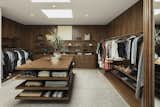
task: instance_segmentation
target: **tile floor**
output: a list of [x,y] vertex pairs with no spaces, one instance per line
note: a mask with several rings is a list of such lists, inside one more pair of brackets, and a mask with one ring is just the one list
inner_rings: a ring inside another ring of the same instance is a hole
[[2,88],[0,88],[0,107],[129,107],[129,106],[122,98],[118,93],[113,87],[109,81],[105,78],[100,70],[79,69],[74,69],[75,74],[75,78],[73,91],[71,101],[68,103],[66,104],[62,103],[64,104],[59,103],[59,104],[52,102],[32,101],[23,101],[15,100],[14,97],[21,91],[18,91],[14,89],[18,84],[22,82],[22,81],[12,79],[3,84]]
[[160,99],[159,98],[155,98],[155,107],[160,107]]

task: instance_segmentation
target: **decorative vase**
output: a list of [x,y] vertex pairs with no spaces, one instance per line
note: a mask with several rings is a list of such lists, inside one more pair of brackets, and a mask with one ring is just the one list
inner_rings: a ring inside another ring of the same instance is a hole
[[61,58],[61,56],[62,56],[60,52],[54,52],[52,57],[51,58],[51,62],[54,63],[58,63]]

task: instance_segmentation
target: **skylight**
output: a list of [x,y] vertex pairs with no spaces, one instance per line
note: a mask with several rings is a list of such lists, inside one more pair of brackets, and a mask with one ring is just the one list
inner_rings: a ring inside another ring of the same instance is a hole
[[70,0],[31,0],[32,2],[39,3],[44,3],[51,2],[64,3],[68,3],[72,1]]
[[160,9],[154,9],[154,15],[156,15],[160,14]]
[[49,18],[73,18],[73,14],[71,9],[42,9],[42,12]]

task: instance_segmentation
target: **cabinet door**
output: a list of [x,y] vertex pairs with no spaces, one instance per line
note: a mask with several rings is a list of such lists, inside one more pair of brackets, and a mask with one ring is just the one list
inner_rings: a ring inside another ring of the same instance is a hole
[[96,56],[94,55],[87,55],[89,56],[85,55],[76,55],[75,59],[76,63],[76,68],[96,68]]

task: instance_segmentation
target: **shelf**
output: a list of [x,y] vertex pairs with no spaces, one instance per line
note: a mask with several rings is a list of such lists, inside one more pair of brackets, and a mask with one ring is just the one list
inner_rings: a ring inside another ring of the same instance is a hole
[[17,76],[16,79],[19,80],[69,80],[69,77],[23,77]]
[[113,67],[113,69],[117,70],[125,75],[135,81],[137,81],[136,77],[132,76],[133,75],[128,74],[121,70],[117,68]]
[[73,83],[73,78],[74,80],[73,74],[70,75],[70,79],[68,85],[69,86],[63,87],[47,87],[43,86],[39,87],[29,87],[25,86],[25,84],[27,81],[24,82],[15,88],[18,89],[31,90],[69,90]]
[[94,40],[64,40],[64,42],[97,42]]
[[[74,79],[74,75],[72,72],[71,79],[72,77],[71,81],[72,81],[70,85],[70,89],[66,91],[68,92],[66,93],[65,97],[61,98],[57,98],[47,97],[40,96],[42,97],[27,96],[29,97],[25,96],[27,97],[22,96],[21,97],[19,93],[15,98],[15,99],[24,100],[39,100],[37,101],[41,100],[52,101],[69,101],[71,97],[71,93],[73,85]],[[33,88],[32,90],[34,91]],[[23,89],[24,89],[24,88],[23,87]]]
[[96,46],[92,46],[84,45],[86,46],[82,45],[84,46],[78,45],[79,46],[71,45],[72,46],[67,45],[64,47],[70,47],[74,48],[81,47],[98,47]]
[[[49,56],[47,57],[43,57],[39,59],[32,61],[32,63],[27,64],[20,66],[22,67],[17,67],[17,70],[23,71],[24,72],[29,70],[33,71],[34,70],[35,72],[43,70],[49,70],[50,72],[55,71],[66,71],[70,73],[66,76],[68,77],[22,77],[19,75],[15,78],[18,79],[22,79],[26,80],[26,81],[17,86],[16,89],[20,89],[25,91],[34,92],[38,91],[42,92],[41,95],[42,96],[37,97],[33,95],[34,96],[19,96],[22,94],[18,94],[15,98],[15,99],[24,100],[38,100],[55,101],[69,101],[71,97],[71,93],[73,86],[74,78],[74,74],[72,72],[72,68],[71,64],[72,64],[73,57],[67,56],[62,56],[62,59],[57,63],[52,63],[48,60]],[[58,86],[52,87],[45,87],[44,81],[53,81],[55,80],[60,81],[65,81],[69,84],[67,86],[57,87]],[[63,97],[62,98],[46,97],[43,96],[44,92],[46,92],[47,91],[52,91],[50,92],[59,91],[63,91],[64,93]],[[43,85],[38,87],[30,86],[32,87],[25,86],[25,83],[30,80],[33,81],[42,81]]]
[[134,91],[136,90],[136,87],[135,87],[126,81],[122,79],[119,75],[115,74],[114,71],[111,71],[111,73],[124,83],[128,86]]
[[49,101],[47,100],[56,101],[67,101],[71,98],[68,96],[62,98],[58,98],[46,97],[32,97],[34,96],[30,97],[22,97],[18,95],[14,98],[16,99],[25,100],[44,100]]
[[79,53],[96,53],[92,51],[77,51],[79,52],[75,51],[66,51],[64,52],[60,52],[63,53],[76,53],[74,54]]

